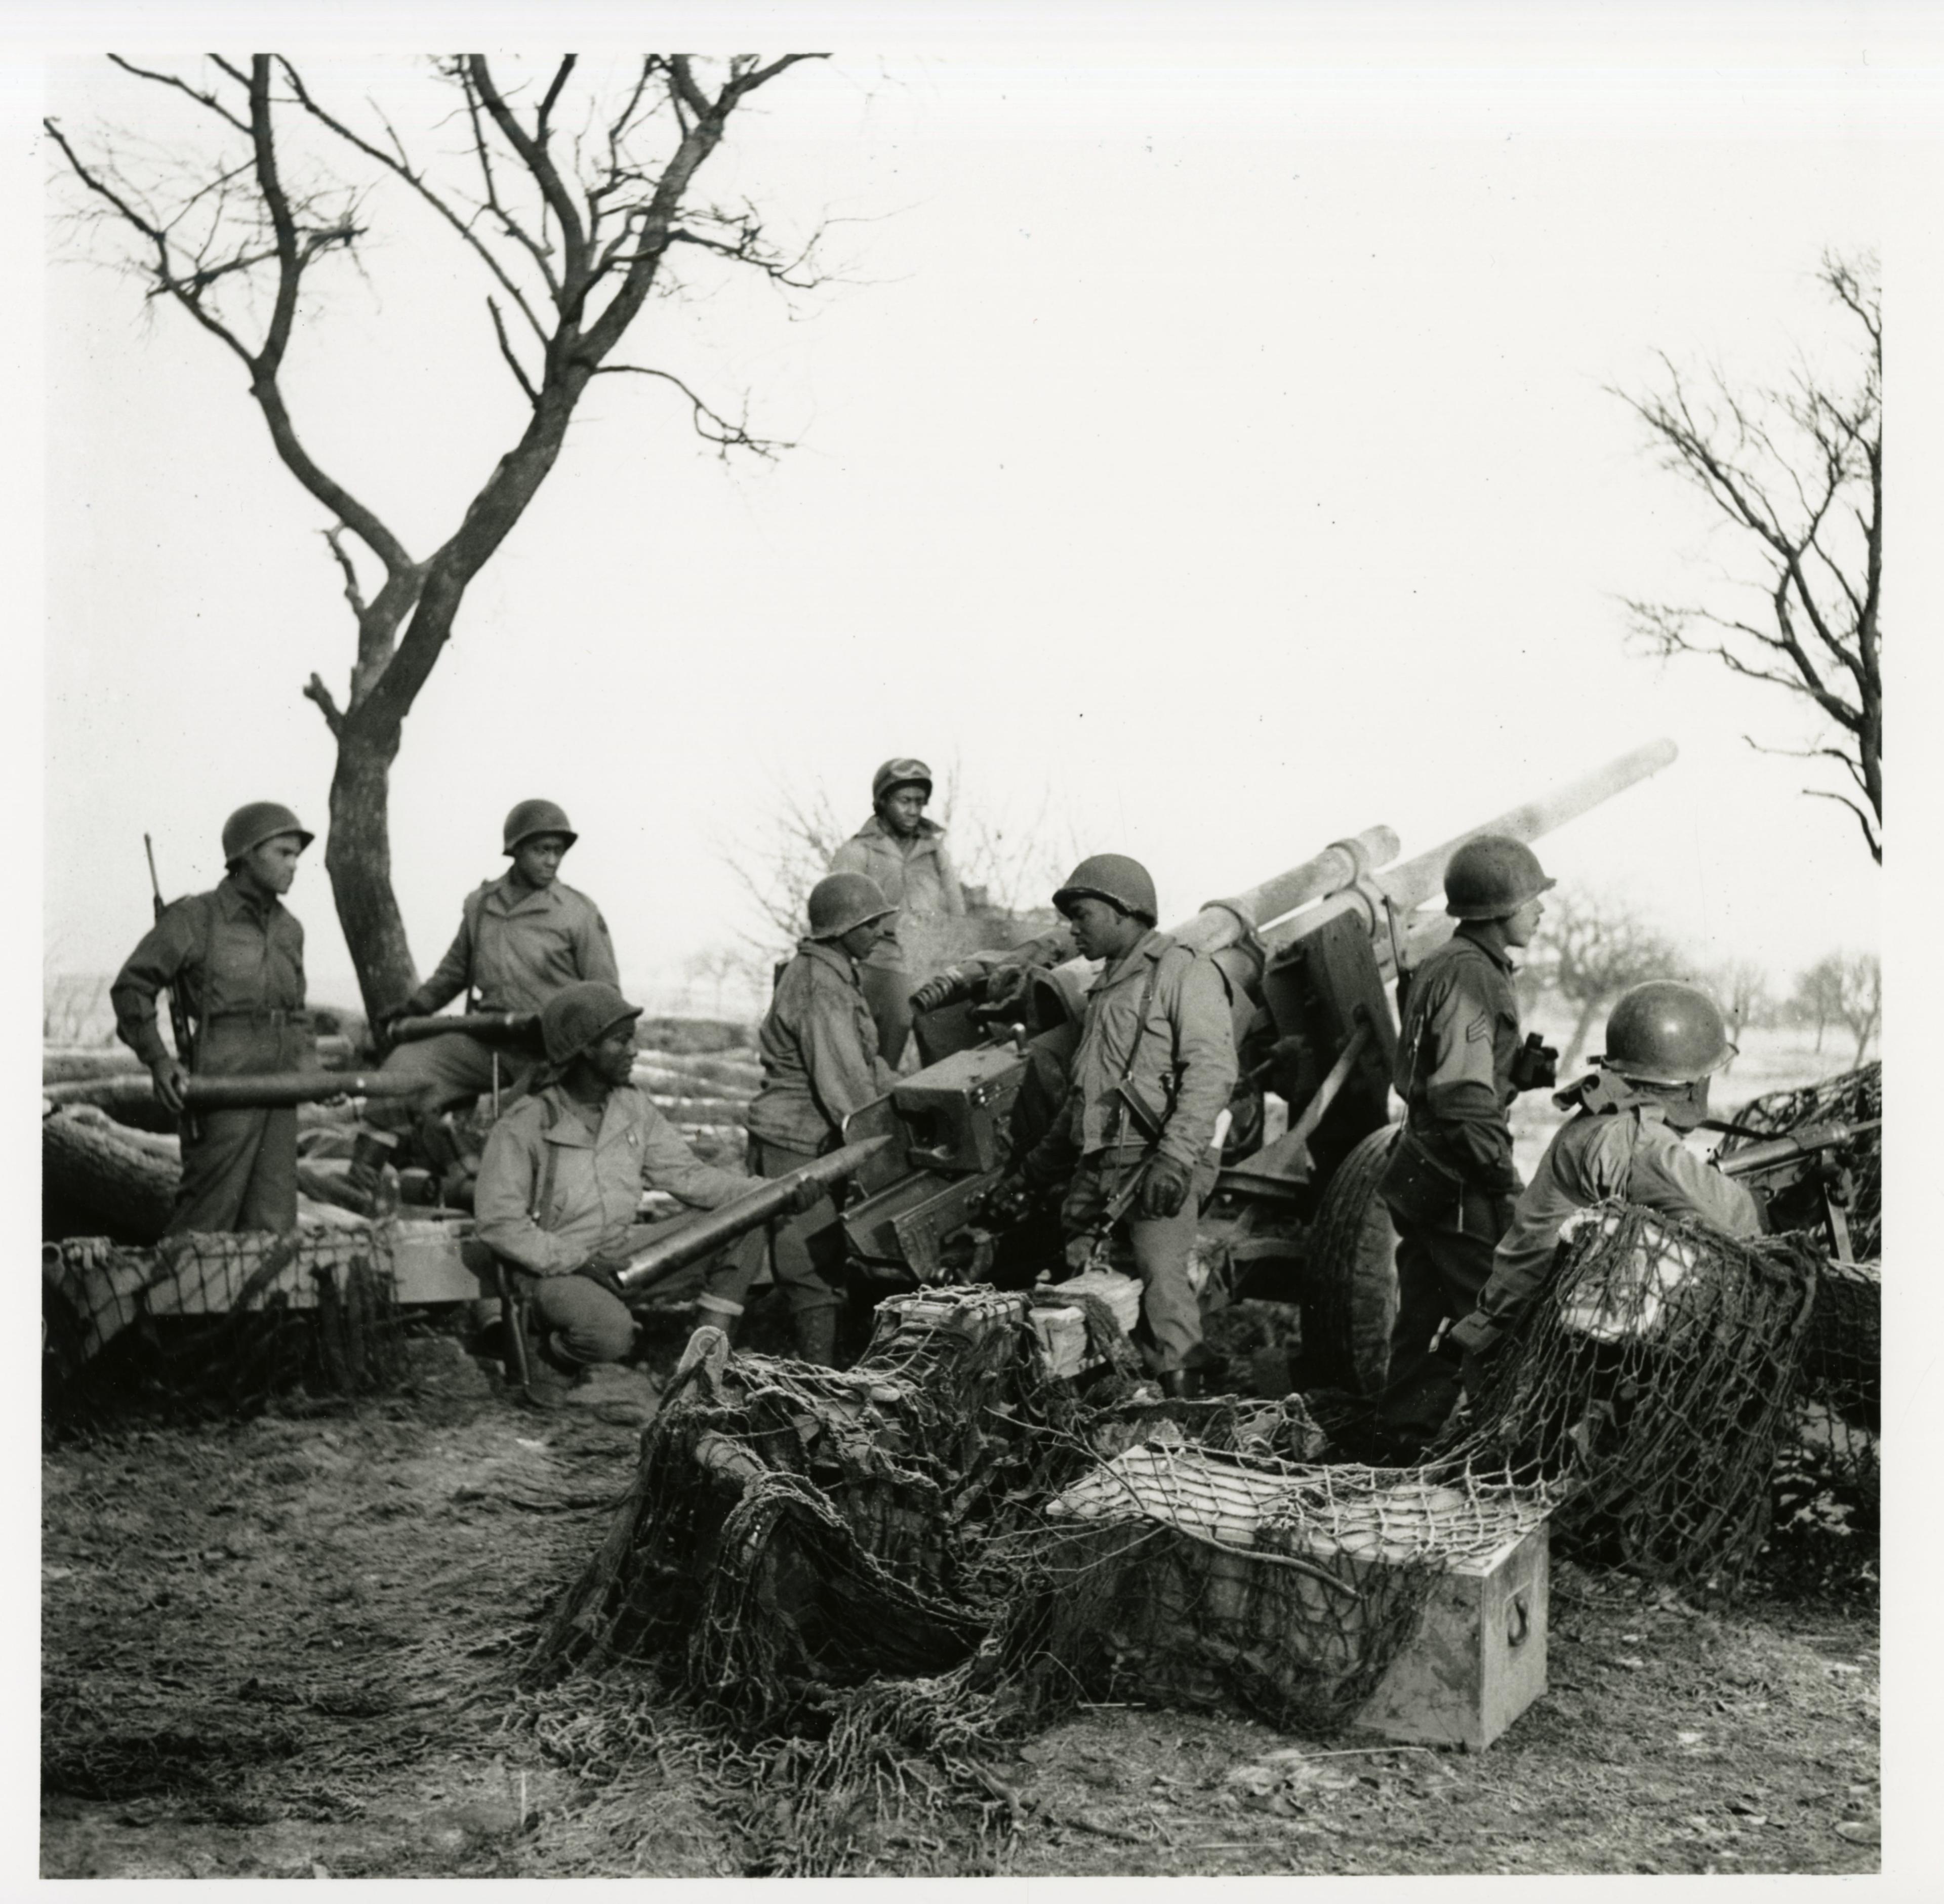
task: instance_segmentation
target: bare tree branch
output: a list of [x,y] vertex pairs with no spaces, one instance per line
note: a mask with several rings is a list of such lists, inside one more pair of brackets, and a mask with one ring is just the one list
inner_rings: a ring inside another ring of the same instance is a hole
[[[214,94],[198,91],[177,76],[146,69],[111,51],[106,56],[110,62],[133,75],[180,91],[224,120],[239,131],[249,132],[248,121],[229,110]],[[233,69],[225,68],[235,76]]]
[[314,672],[301,691],[304,697],[312,700],[320,709],[333,737],[341,737],[345,730],[345,720],[342,712],[319,675]]

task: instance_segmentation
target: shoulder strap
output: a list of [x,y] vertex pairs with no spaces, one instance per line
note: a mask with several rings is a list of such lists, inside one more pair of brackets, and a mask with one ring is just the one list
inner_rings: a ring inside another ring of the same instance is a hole
[[540,1186],[528,1214],[534,1223],[544,1229],[543,1215],[550,1207],[557,1167],[557,1147],[547,1140],[558,1115],[558,1106],[543,1094],[540,1100],[544,1109],[541,1130],[543,1153]]

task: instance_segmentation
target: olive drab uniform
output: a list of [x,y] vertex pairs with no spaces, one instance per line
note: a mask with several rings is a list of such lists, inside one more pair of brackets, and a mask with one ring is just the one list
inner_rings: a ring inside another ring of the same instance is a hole
[[[111,989],[118,1035],[151,1069],[169,1055],[155,1017],[158,992],[176,986],[195,1027],[192,1052],[177,1054],[192,1075],[223,1076],[316,1069],[316,1050],[306,1004],[302,926],[277,899],[257,897],[232,875],[211,892],[185,898],[168,907],[125,962]],[[167,1233],[295,1228],[297,1219],[297,1110],[287,1106],[203,1110],[183,1122],[183,1177]]]
[[1078,1160],[1062,1204],[1063,1227],[1078,1242],[1097,1236],[1118,1193],[1137,1179],[1151,1156],[1169,1157],[1193,1173],[1189,1194],[1173,1217],[1126,1218],[1127,1238],[1141,1281],[1147,1355],[1157,1374],[1186,1367],[1203,1339],[1198,1306],[1188,1270],[1199,1207],[1213,1184],[1210,1149],[1218,1118],[1230,1098],[1238,1072],[1228,989],[1217,966],[1163,933],[1150,928],[1122,959],[1103,971],[1090,990],[1081,1039],[1070,1069],[1066,1093],[1051,1128],[1024,1164],[1028,1180],[1050,1184]]
[[1607,1199],[1622,1199],[1663,1213],[1699,1220],[1732,1237],[1746,1238],[1761,1232],[1761,1217],[1749,1192],[1688,1149],[1652,1094],[1637,1090],[1615,1074],[1603,1071],[1555,1095],[1555,1106],[1576,1113],[1555,1135],[1530,1184],[1519,1195],[1509,1227],[1496,1247],[1490,1276],[1472,1312],[1453,1327],[1452,1338],[1460,1348],[1474,1355],[1487,1352],[1515,1325],[1548,1279],[1563,1226],[1573,1212]]
[[1441,1323],[1468,1314],[1491,1272],[1493,1250],[1508,1224],[1519,1185],[1507,1112],[1517,1092],[1511,1075],[1521,1034],[1510,961],[1460,924],[1452,938],[1428,956],[1412,976],[1393,1082],[1406,1107],[1405,1127],[1380,1189],[1398,1232],[1398,1309],[1390,1341],[1389,1378],[1377,1409],[1380,1434],[1398,1447],[1421,1444],[1438,1432],[1457,1399],[1460,1380],[1454,1364],[1431,1352]]
[[539,1320],[558,1337],[565,1360],[585,1364],[614,1361],[626,1354],[635,1334],[632,1318],[620,1297],[580,1271],[620,1261],[644,1237],[634,1229],[643,1189],[663,1189],[691,1207],[714,1210],[749,1192],[749,1177],[703,1162],[644,1091],[632,1085],[614,1089],[597,1111],[579,1106],[557,1083],[523,1099],[497,1122],[487,1141],[475,1195],[478,1240],[522,1275]]
[[[890,1090],[894,1076],[879,1055],[874,1019],[862,989],[857,963],[836,943],[805,938],[780,975],[758,1038],[764,1081],[747,1112],[749,1167],[767,1179],[783,1177],[839,1144],[844,1118]],[[769,1233],[774,1274],[797,1318],[837,1308],[844,1245],[835,1203],[827,1194],[808,1210],[773,1226]],[[764,1232],[757,1232],[747,1247],[733,1250],[709,1277],[700,1306],[704,1312],[731,1320],[740,1312],[761,1263]]]
[[894,1068],[902,1056],[912,1018],[911,992],[938,967],[933,949],[923,943],[925,926],[932,919],[962,915],[967,909],[960,881],[945,844],[945,829],[928,819],[921,819],[917,835],[909,840],[897,835],[875,813],[851,838],[841,844],[830,861],[830,872],[860,872],[872,878],[897,912],[900,936],[887,937],[862,962],[860,980],[876,1026],[880,1054]]
[[[618,972],[608,928],[592,900],[558,880],[544,888],[534,888],[509,872],[466,895],[458,932],[438,967],[407,1001],[404,1009],[416,1016],[435,1013],[463,993],[469,993],[479,1012],[539,1013],[552,996],[570,985],[587,980],[618,984]],[[371,1101],[366,1121],[377,1130],[402,1131],[418,1116],[470,1102],[491,1087],[497,1052],[502,1084],[515,1087],[523,1082],[540,1059],[538,1040],[492,1044],[454,1032],[396,1046],[381,1067],[386,1075],[414,1079],[422,1087],[413,1096]]]

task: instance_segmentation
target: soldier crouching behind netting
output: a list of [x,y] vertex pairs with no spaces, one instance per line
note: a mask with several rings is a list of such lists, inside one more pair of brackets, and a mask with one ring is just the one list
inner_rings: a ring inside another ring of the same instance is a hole
[[547,1066],[532,1078],[530,1094],[504,1112],[488,1138],[475,1192],[478,1240],[508,1265],[531,1300],[546,1358],[564,1374],[624,1358],[633,1344],[636,1327],[616,1278],[626,1262],[643,1189],[662,1189],[692,1207],[714,1209],[734,1201],[755,1187],[746,1175],[703,1163],[632,1078],[634,1026],[641,1012],[611,985],[591,981],[571,986],[549,998],[541,1015]]
[[1758,1207],[1750,1192],[1690,1150],[1681,1140],[1708,1115],[1710,1077],[1736,1054],[1721,1014],[1705,993],[1687,983],[1663,980],[1638,985],[1620,998],[1607,1023],[1604,1050],[1593,1072],[1554,1097],[1572,1115],[1555,1135],[1494,1253],[1491,1272],[1472,1312],[1451,1325],[1440,1346],[1445,1357],[1465,1356],[1475,1387],[1479,1366],[1518,1325],[1552,1275],[1562,1228],[1574,1211],[1613,1199],[1706,1223],[1733,1238],[1753,1237],[1763,1228]]
[[[515,804],[504,821],[503,850],[513,863],[503,876],[484,883],[465,897],[458,933],[438,968],[411,995],[379,1020],[380,1037],[399,1017],[431,1015],[463,992],[481,1014],[538,1014],[562,989],[586,980],[617,986],[619,975],[608,927],[594,902],[558,878],[561,862],[577,838],[563,809],[551,801],[531,798]],[[491,1044],[464,1032],[448,1032],[392,1047],[383,1061],[384,1075],[414,1081],[420,1088],[411,1096],[374,1100],[367,1106],[356,1138],[346,1181],[361,1209],[375,1214],[382,1170],[402,1135],[419,1119],[475,1102],[499,1075],[509,1087],[521,1086],[542,1056],[538,1035]]]
[[[222,830],[226,875],[214,890],[169,905],[128,959],[111,989],[118,1035],[150,1069],[158,1100],[180,1114],[187,1078],[315,1070],[318,1058],[306,1008],[301,924],[280,903],[313,835],[281,804],[258,801],[233,813]],[[181,1181],[165,1233],[294,1229],[297,1223],[297,1114],[294,1106],[206,1109],[183,1124]],[[174,988],[196,1027],[191,1050],[171,1056],[156,1023],[157,994]]]
[[[764,1082],[747,1112],[750,1167],[767,1179],[784,1177],[841,1144],[844,1118],[890,1090],[895,1077],[879,1054],[875,1023],[860,980],[860,967],[884,936],[894,910],[874,881],[863,874],[838,872],[819,881],[807,897],[808,933],[780,975],[758,1038]],[[844,1246],[841,1223],[830,1193],[808,1186],[815,1197],[769,1233],[774,1277],[788,1300],[800,1358],[827,1366],[834,1363]],[[764,1233],[758,1231],[727,1255],[706,1281],[697,1318],[733,1336],[761,1261]]]
[[1092,988],[1065,1096],[1050,1130],[1020,1166],[1019,1180],[1028,1194],[1045,1190],[1072,1173],[1060,1211],[1071,1268],[1077,1270],[1123,1221],[1143,1292],[1141,1353],[1170,1395],[1193,1395],[1201,1386],[1201,1318],[1188,1269],[1200,1204],[1213,1184],[1209,1155],[1217,1123],[1236,1082],[1238,1065],[1227,987],[1213,963],[1155,929],[1156,897],[1152,878],[1136,860],[1109,854],[1084,860],[1053,898],[1056,908],[1071,921],[1081,956],[1105,961]]

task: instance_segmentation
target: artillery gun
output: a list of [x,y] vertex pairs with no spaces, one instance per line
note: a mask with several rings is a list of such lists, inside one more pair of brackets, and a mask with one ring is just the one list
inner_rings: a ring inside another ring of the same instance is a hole
[[[1205,1307],[1243,1296],[1300,1304],[1305,1350],[1296,1376],[1368,1393],[1382,1384],[1395,1302],[1393,1232],[1376,1189],[1395,1135],[1388,1096],[1398,1031],[1393,985],[1454,929],[1453,919],[1420,909],[1441,897],[1444,866],[1459,845],[1483,832],[1536,840],[1659,771],[1676,757],[1665,740],[1625,754],[1541,798],[1483,822],[1401,863],[1395,833],[1380,826],[1341,841],[1244,893],[1208,903],[1170,934],[1213,960],[1229,987],[1242,1071],[1216,1188],[1201,1215],[1195,1264]],[[1055,1217],[1047,1209],[1017,1217],[992,1212],[992,1192],[1049,1125],[1077,1042],[1090,972],[1065,928],[948,972],[943,1001],[915,1020],[923,1068],[847,1121],[843,1146],[797,1174],[848,1189],[841,1213],[853,1272],[886,1291],[946,1281],[1022,1286],[1059,1254]],[[622,1273],[623,1287],[643,1292],[777,1213],[795,1180],[784,1179],[734,1205],[672,1223]],[[1261,1104],[1266,1090],[1290,1107],[1287,1129],[1265,1145]]]

